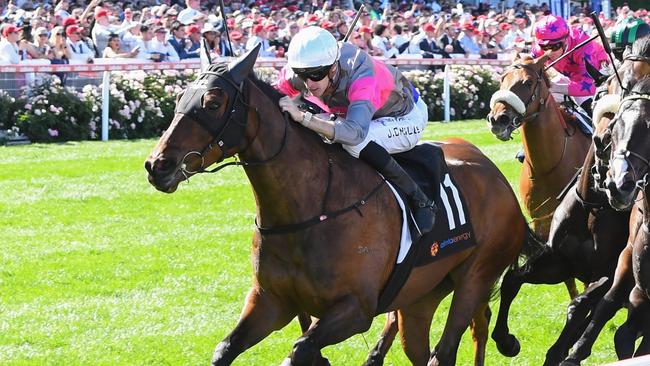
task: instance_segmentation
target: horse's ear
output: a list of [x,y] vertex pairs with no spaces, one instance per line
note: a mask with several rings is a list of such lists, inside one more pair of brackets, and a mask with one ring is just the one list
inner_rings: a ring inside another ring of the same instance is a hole
[[258,45],[246,53],[246,54],[234,61],[228,66],[230,74],[234,82],[238,84],[242,82],[250,73],[253,70],[261,44],[260,42]]
[[515,52],[513,56],[511,62],[512,60],[512,64],[513,63],[520,60],[521,58],[521,56],[519,52]]
[[551,50],[547,51],[541,56],[535,60],[535,64],[540,67],[543,67],[544,65],[548,60],[550,56]]

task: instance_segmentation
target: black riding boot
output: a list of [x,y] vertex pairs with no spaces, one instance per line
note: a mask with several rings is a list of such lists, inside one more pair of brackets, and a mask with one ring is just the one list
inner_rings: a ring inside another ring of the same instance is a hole
[[434,201],[430,200],[413,179],[408,174],[393,158],[384,148],[374,142],[370,142],[361,152],[359,157],[373,167],[391,183],[406,194],[410,202],[409,203],[413,211],[413,215],[421,234],[423,235],[431,231],[434,227],[436,206]]

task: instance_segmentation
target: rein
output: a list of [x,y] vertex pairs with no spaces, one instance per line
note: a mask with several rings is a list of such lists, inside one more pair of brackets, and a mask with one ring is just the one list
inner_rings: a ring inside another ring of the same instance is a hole
[[[240,142],[227,141],[228,138],[234,136],[245,140],[245,132],[248,125],[248,118],[244,114],[243,123],[236,122],[238,127],[236,131],[227,136],[230,124],[236,119],[238,102],[246,112],[254,109],[259,121],[259,111],[244,100],[243,89],[243,81],[238,85],[221,73],[207,71],[201,73],[197,79],[197,83],[204,75],[215,76],[220,80],[225,80],[237,93],[233,102],[230,106],[230,113],[226,122],[219,132],[215,132],[207,125],[199,119],[195,119],[203,128],[213,136],[213,141],[200,151],[189,151],[183,158],[181,166],[181,172],[188,181],[189,175],[203,173],[215,173],[229,166],[255,167],[265,165],[276,160],[285,149],[287,144],[289,125],[288,112],[283,112],[284,131],[280,148],[268,159],[257,161],[249,161],[237,160],[221,164],[212,169],[205,169],[205,155],[215,148],[221,150],[221,157],[217,163],[229,157],[228,152],[233,147],[240,145]],[[263,227],[259,225],[256,217],[255,224],[261,235],[268,235],[283,234],[302,230],[349,212],[355,210],[362,216],[361,207],[367,204],[369,199],[379,191],[386,182],[385,177],[368,193],[356,202],[344,208],[328,212],[326,207],[330,196],[334,162],[327,151],[325,145],[321,143],[328,156],[328,173],[327,184],[320,214],[298,223],[268,227]],[[197,171],[187,171],[185,160],[189,157],[197,154],[201,159],[201,165]],[[247,144],[239,153],[245,152],[258,137],[260,128],[258,123],[257,131]],[[206,88],[206,92],[217,88]]]

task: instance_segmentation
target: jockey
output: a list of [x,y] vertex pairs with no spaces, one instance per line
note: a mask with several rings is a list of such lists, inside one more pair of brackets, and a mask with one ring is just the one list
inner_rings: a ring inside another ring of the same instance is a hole
[[650,26],[642,20],[634,17],[629,17],[621,20],[615,25],[610,37],[610,46],[614,55],[618,61],[622,62],[626,49],[631,48],[635,40],[645,37],[650,35]]
[[[591,110],[591,102],[598,82],[603,78],[601,71],[605,69],[609,62],[607,54],[601,44],[593,41],[568,55],[552,67],[559,73],[551,79],[550,90],[558,102],[562,102],[567,97],[572,97],[576,106],[573,111],[586,129],[591,133],[592,129],[590,120]],[[549,62],[554,61],[567,51],[571,49],[581,42],[590,37],[578,28],[571,28],[563,18],[553,15],[548,15],[541,18],[535,25],[535,35],[536,41],[532,51],[533,57],[538,57],[546,53],[550,53]]]
[[[412,149],[419,140],[428,120],[427,106],[409,81],[398,70],[371,57],[368,53],[348,43],[338,43],[331,33],[319,27],[312,26],[302,29],[291,41],[287,51],[288,63],[280,72],[276,88],[287,95],[280,100],[279,104],[282,110],[288,112],[294,120],[324,137],[326,141],[340,143],[349,154],[366,162],[407,195],[414,212],[414,217],[421,234],[431,231],[434,225],[436,205],[390,155]],[[309,98],[317,98],[316,102],[338,118],[334,119],[327,114],[312,115],[299,109],[297,97],[302,94]]]

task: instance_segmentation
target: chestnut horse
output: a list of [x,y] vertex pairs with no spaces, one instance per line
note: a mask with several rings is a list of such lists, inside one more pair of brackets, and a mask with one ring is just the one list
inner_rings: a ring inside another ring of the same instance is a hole
[[491,131],[499,140],[508,141],[515,130],[521,129],[525,158],[519,184],[520,195],[532,221],[532,228],[537,236],[544,241],[548,238],[553,212],[559,203],[557,197],[583,163],[590,144],[590,138],[582,133],[578,132],[575,127],[567,125],[560,109],[549,90],[549,81],[544,69],[544,65],[548,58],[543,55],[536,60],[529,57],[515,60],[517,62],[506,70],[501,81],[501,89],[492,97],[490,113],[487,118]]
[[[294,344],[286,364],[307,365],[325,361],[319,351],[368,329],[377,313],[378,299],[395,265],[401,229],[401,212],[393,193],[379,174],[335,145],[324,144],[318,135],[289,120],[277,106],[282,95],[252,75],[259,46],[230,65],[214,64],[180,95],[174,118],[145,163],[150,183],[160,191],[173,193],[181,181],[236,153],[242,161],[228,163],[242,165],[252,186],[257,206],[256,229],[253,235],[252,256],[254,279],[237,325],[215,348],[212,365],[229,365],[240,354],[289,322],[297,315],[307,314],[317,318]],[[413,270],[403,287],[387,311],[399,309],[410,315],[418,314],[419,306],[449,276],[455,278],[456,286],[444,331],[434,351],[429,355],[427,334],[418,333],[418,364],[454,365],[460,340],[474,313],[488,300],[491,289],[501,273],[525,251],[537,249],[510,185],[494,164],[477,147],[457,139],[442,144],[447,163],[467,203],[477,245]]]

